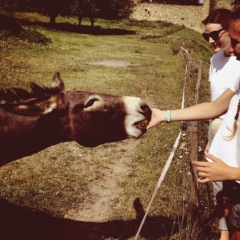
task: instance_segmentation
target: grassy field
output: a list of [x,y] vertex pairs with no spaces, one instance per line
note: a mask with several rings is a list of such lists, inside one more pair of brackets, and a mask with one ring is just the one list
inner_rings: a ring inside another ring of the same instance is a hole
[[[136,142],[129,140],[118,143],[105,144],[96,148],[85,148],[74,143],[62,143],[44,150],[36,154],[8,164],[0,169],[1,204],[0,208],[6,215],[16,219],[16,226],[24,208],[28,217],[20,220],[35,231],[34,239],[131,239],[136,232],[139,220],[150,199],[163,167],[169,155],[179,130],[180,123],[164,124],[151,130]],[[83,21],[84,34],[77,29],[77,20],[72,18],[66,19],[58,18],[56,28],[49,28],[44,17],[33,14],[17,15],[26,29],[40,32],[52,41],[47,44],[35,44],[13,38],[2,39],[0,43],[1,51],[1,64],[0,87],[20,87],[27,88],[30,81],[43,85],[50,85],[54,72],[59,71],[67,89],[78,89],[122,95],[138,96],[146,100],[150,106],[165,109],[181,108],[183,86],[185,75],[185,63],[180,52],[179,38],[184,38],[187,50],[193,50],[193,62],[187,90],[186,105],[193,104],[194,90],[197,78],[197,70],[200,62],[204,63],[203,84],[201,90],[203,100],[208,99],[208,86],[207,81],[208,63],[211,53],[209,46],[203,41],[200,34],[188,29],[163,22],[109,21],[99,20],[95,23],[96,29],[92,32],[87,21]],[[212,203],[206,202],[207,187],[201,187],[201,205],[197,211],[201,218],[195,218],[189,195],[190,171],[187,146],[188,142],[188,130],[181,141],[183,147],[178,150],[171,167],[151,208],[150,213],[140,239],[215,239],[210,224],[206,219],[210,216]],[[94,202],[98,196],[90,196],[90,186],[102,179],[109,183],[106,172],[111,172],[119,158],[126,169],[117,183],[117,188],[122,189],[114,200],[114,208],[109,221],[98,223],[94,220],[89,223],[66,221],[69,210],[75,209],[87,199]],[[133,63],[128,67],[112,67],[88,64],[89,61],[98,61],[100,60],[118,60]],[[202,135],[200,147],[205,148],[206,135]],[[57,238],[50,229],[59,228]],[[33,212],[37,212],[41,215],[37,221]],[[35,226],[40,224],[44,226],[42,232]],[[82,232],[88,233],[84,238]],[[136,217],[136,209],[140,215]],[[93,233],[89,234],[90,228]]]

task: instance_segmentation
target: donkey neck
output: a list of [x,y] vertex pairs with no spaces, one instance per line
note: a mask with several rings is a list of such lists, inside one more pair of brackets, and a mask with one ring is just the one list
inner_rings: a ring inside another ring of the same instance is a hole
[[0,161],[0,165],[25,156],[33,154],[50,146],[56,144],[60,142],[69,140],[66,133],[67,123],[67,118],[61,118],[54,114],[50,114],[43,116],[39,117],[33,116],[23,116],[12,114],[0,109],[0,144],[1,148]]

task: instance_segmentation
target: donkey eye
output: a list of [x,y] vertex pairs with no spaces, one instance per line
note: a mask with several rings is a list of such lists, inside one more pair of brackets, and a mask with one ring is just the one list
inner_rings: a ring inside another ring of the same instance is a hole
[[94,99],[90,99],[85,106],[85,108],[87,108],[93,105],[95,101],[99,101],[98,100],[97,98],[92,98]]

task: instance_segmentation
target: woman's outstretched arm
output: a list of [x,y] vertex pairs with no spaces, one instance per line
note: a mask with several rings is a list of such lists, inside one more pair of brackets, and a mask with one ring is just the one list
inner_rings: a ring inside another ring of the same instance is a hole
[[211,119],[219,116],[226,112],[228,108],[231,99],[234,95],[235,93],[229,88],[216,100],[212,102],[208,102],[202,103],[189,107],[183,109],[171,110],[171,112],[154,108],[153,110],[152,108],[152,116],[151,120],[148,125],[148,129],[158,125],[162,123],[162,122],[173,121],[171,122],[183,121],[202,120]]

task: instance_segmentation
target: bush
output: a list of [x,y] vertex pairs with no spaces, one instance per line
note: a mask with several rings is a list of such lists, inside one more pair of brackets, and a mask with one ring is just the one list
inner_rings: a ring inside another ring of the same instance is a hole
[[0,40],[3,40],[11,36],[13,35],[9,32],[11,31],[5,30],[0,30]]
[[169,44],[171,49],[173,53],[174,54],[178,54],[180,50],[180,44],[179,40],[172,40]]
[[50,39],[46,37],[42,34],[34,30],[27,30],[23,29],[18,36],[21,40],[23,40],[33,43],[47,44],[47,43],[51,42],[51,39]]
[[0,29],[1,33],[3,31],[7,31],[12,35],[13,35],[17,36],[22,30],[22,28],[20,24],[14,19],[10,17],[6,16],[0,14]]
[[10,17],[2,15],[0,15],[0,39],[2,40],[6,38],[14,36],[22,40],[29,41],[27,42],[34,43],[46,44],[52,41],[51,40],[51,39],[46,38],[44,35],[34,30],[27,30],[23,29],[21,25],[14,19]]

